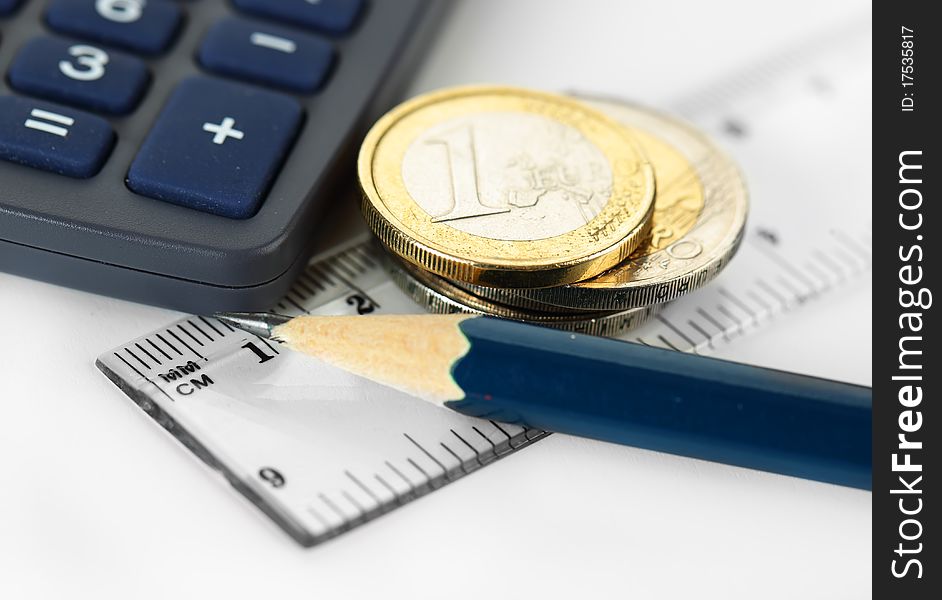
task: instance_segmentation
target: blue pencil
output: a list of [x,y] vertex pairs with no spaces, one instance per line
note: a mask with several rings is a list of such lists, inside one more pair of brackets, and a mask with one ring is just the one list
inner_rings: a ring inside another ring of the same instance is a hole
[[861,489],[871,489],[871,388],[810,377],[603,338],[577,334],[483,316],[447,315],[307,316],[292,318],[262,313],[228,313],[216,315],[232,325],[282,342],[294,349],[463,414]]

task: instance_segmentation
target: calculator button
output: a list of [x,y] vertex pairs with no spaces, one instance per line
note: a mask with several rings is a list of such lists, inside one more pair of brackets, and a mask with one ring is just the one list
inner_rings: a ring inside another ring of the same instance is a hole
[[363,6],[363,0],[233,0],[236,7],[255,15],[279,20],[295,25],[312,28],[332,33],[344,33],[350,30]]
[[136,58],[94,46],[48,37],[32,39],[17,53],[9,72],[9,80],[11,87],[24,93],[111,114],[127,114],[135,108],[149,82],[149,74],[144,63]]
[[157,120],[130,168],[127,180],[129,188],[139,194],[230,218],[247,218],[256,213],[300,126],[302,115],[300,105],[291,97],[245,85],[201,77],[194,77],[183,82],[173,94]]
[[208,70],[221,74],[254,81],[303,93],[314,92],[320,87],[328,72],[333,59],[334,52],[330,43],[314,35],[243,19],[229,18],[214,25],[205,38],[199,52],[199,60]]
[[76,178],[89,178],[100,170],[114,143],[114,133],[108,122],[97,116],[74,109],[14,96],[0,96],[0,159]]
[[155,54],[166,50],[182,23],[182,11],[175,3],[163,0],[53,0],[46,11],[45,18],[49,27],[56,31],[147,54]]
[[0,0],[0,16],[11,14],[22,2],[22,0]]

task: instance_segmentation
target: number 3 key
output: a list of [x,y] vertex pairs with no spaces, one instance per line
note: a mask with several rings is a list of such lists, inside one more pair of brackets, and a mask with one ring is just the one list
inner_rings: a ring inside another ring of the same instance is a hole
[[9,73],[9,82],[13,88],[24,93],[96,111],[112,114],[127,114],[135,108],[149,82],[149,73],[143,62],[133,57],[85,44],[78,44],[50,37],[40,37],[30,41],[18,52]]

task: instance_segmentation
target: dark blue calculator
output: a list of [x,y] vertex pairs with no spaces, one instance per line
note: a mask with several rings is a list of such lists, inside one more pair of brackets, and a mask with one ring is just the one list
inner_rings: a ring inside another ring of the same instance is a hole
[[0,0],[0,219],[0,270],[100,293],[196,312],[268,308],[287,290],[317,241],[319,210],[349,197],[356,146],[368,123],[394,102],[435,31],[448,2],[437,0]]

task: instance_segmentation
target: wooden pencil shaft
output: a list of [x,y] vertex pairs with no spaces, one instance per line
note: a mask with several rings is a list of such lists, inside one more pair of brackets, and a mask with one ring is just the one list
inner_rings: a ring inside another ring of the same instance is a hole
[[[276,327],[273,332],[291,347],[370,378],[466,414],[703,459],[865,489],[871,488],[871,388],[853,385],[612,340],[571,333],[487,317],[460,315],[384,315],[368,317],[298,317]],[[251,315],[240,315],[236,327],[255,326]]]
[[451,374],[467,396],[462,400],[447,402],[446,406],[468,414],[661,451],[850,486],[869,489],[871,485],[871,389],[863,387],[681,353],[488,318],[463,320],[458,326],[471,343],[469,352],[454,364]]

